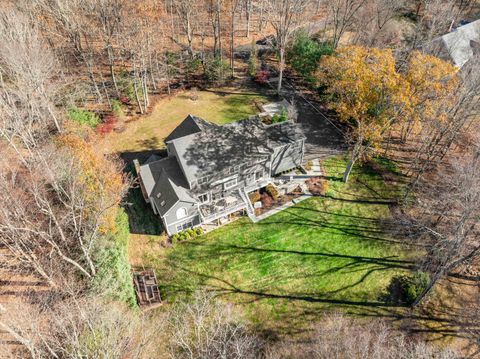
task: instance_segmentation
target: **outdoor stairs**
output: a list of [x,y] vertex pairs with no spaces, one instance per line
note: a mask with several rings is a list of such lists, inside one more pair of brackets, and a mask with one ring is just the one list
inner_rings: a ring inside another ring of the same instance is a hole
[[241,197],[246,204],[247,214],[249,218],[253,220],[255,218],[254,209],[246,192],[245,193],[245,189],[240,189],[239,191]]

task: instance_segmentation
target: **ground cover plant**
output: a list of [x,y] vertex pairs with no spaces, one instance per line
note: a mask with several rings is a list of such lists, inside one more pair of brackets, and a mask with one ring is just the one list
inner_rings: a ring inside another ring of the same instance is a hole
[[[392,277],[410,273],[413,263],[409,252],[398,244],[382,227],[381,221],[390,217],[390,206],[401,192],[399,188],[391,185],[387,186],[380,175],[369,167],[355,167],[352,181],[347,184],[341,183],[341,175],[345,160],[336,158],[324,162],[330,184],[326,198],[314,197],[255,224],[245,218],[204,235],[191,242],[185,242],[168,251],[163,259],[157,256],[148,259],[155,266],[167,298],[204,288],[223,294],[228,294],[230,299],[245,303],[257,321],[265,321],[265,315],[281,320],[295,312],[291,307],[298,303],[313,308],[318,305],[323,306],[379,307],[390,305],[382,300]],[[270,314],[258,314],[260,306]],[[378,166],[385,168],[384,164],[379,161]]]

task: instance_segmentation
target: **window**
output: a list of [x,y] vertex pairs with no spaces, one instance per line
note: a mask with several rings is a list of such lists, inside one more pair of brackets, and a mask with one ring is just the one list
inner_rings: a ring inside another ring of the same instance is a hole
[[163,200],[162,202],[161,200],[160,206],[164,207],[162,206],[164,206],[166,202]]
[[246,181],[247,183],[251,183],[255,181],[255,173],[249,173],[251,174],[247,174]]
[[264,176],[264,172],[263,171],[259,171],[255,173],[255,179],[257,180],[263,177]]
[[176,229],[178,233],[179,232],[186,229],[193,227],[193,220],[190,220],[190,221],[180,224],[176,225]]
[[156,197],[159,198],[160,198],[162,194],[161,193],[160,191],[159,193],[157,193]]
[[208,181],[208,177],[206,176],[198,178],[198,184],[200,184],[200,185],[207,182]]
[[235,178],[233,179],[228,181],[224,183],[224,188],[227,189],[231,188],[237,185],[237,178]]
[[187,211],[185,207],[182,207],[177,209],[176,214],[177,218],[180,219],[185,218],[187,215]]
[[205,203],[209,201],[209,195],[210,194],[207,193],[199,195],[199,197],[198,197],[201,203]]

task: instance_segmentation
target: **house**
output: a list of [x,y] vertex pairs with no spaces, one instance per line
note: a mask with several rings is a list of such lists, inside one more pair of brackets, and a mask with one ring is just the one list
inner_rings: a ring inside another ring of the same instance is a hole
[[425,50],[425,51],[453,64],[458,68],[469,67],[468,64],[476,58],[480,57],[480,19],[458,27],[452,31],[446,34],[436,38],[429,43]]
[[155,214],[159,215],[168,234],[172,235],[186,229],[225,218],[230,214],[241,211],[254,211],[248,197],[248,193],[264,186],[271,182],[271,178],[280,173],[300,166],[303,160],[305,138],[297,124],[290,120],[278,123],[267,125],[257,116],[225,125],[214,124],[190,114],[165,140],[168,157],[151,156],[143,165],[136,164],[143,196],[151,206]]

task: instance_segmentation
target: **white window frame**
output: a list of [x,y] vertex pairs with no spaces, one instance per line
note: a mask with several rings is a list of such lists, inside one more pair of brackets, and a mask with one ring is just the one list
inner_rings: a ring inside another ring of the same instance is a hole
[[[181,207],[176,210],[176,215],[177,219],[183,219],[187,217],[188,216],[188,212],[186,208],[187,207]],[[179,212],[182,211],[183,211],[183,213],[180,217]]]
[[[200,194],[198,197],[200,202],[203,203],[208,203],[210,200],[210,196],[209,192],[205,192],[207,193]],[[204,202],[202,199],[203,196],[206,196],[206,200]]]
[[251,183],[256,181],[256,176],[254,171],[253,173],[249,173],[246,175],[246,179],[247,183]]
[[193,227],[193,219],[186,222],[179,224],[176,225],[176,228],[177,232],[180,232],[189,228]]
[[234,178],[224,183],[224,189],[227,190],[236,186],[237,186],[238,182],[238,179],[236,178]]

